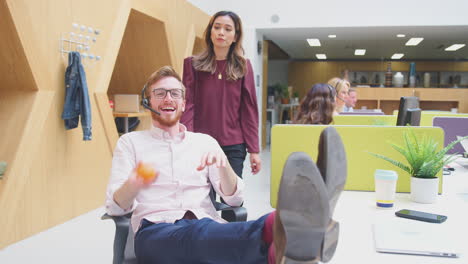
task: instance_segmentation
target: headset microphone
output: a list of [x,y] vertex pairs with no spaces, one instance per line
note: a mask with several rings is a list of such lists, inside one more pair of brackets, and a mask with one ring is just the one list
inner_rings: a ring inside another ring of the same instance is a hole
[[142,99],[141,103],[143,107],[158,115],[161,115],[160,112],[159,112],[155,110],[149,105],[149,101],[145,94],[145,92],[147,88],[147,84],[146,83],[142,90],[141,95]]

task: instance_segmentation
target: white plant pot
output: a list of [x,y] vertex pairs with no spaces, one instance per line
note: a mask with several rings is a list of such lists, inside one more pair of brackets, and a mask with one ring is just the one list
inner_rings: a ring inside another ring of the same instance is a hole
[[435,203],[437,200],[439,184],[439,178],[421,178],[411,177],[411,198],[414,202],[430,204],[428,203]]

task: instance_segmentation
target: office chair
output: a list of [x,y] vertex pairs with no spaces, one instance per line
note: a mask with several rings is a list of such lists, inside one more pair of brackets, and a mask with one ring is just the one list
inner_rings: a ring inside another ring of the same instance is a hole
[[[138,125],[139,125],[140,121],[138,117],[129,117],[128,120],[128,132],[131,132],[135,130]],[[123,117],[117,117],[115,118],[115,122],[117,129],[118,133],[122,134],[125,133],[125,128],[124,130],[125,125],[124,122],[125,122]]]
[[[130,221],[132,213],[120,216],[111,216],[106,213],[100,218],[103,220],[108,219],[112,219],[116,226],[113,249],[113,264],[130,264],[137,263],[136,257],[134,251],[134,233],[132,227],[131,229]],[[241,222],[247,220],[247,210],[243,207],[232,207],[223,203],[218,202],[214,199],[216,196],[213,187],[210,192],[210,197],[216,210],[221,212],[222,218],[229,222]]]

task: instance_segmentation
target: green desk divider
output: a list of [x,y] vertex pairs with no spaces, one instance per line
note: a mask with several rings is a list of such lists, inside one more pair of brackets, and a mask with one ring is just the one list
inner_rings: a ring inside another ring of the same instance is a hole
[[[422,111],[421,114],[420,126],[432,126],[433,124],[433,118],[436,117],[468,117],[468,114],[464,113],[454,113],[447,111],[429,111],[425,110],[427,111]],[[394,110],[393,113],[396,118],[398,115],[398,110]]]
[[333,125],[358,125],[379,126],[395,126],[396,124],[397,117],[393,115],[338,115],[333,117]]
[[421,117],[420,126],[432,126],[433,124],[433,118],[436,117],[468,117],[468,114],[463,114],[447,112],[446,113],[438,112],[440,113],[434,112],[436,113],[429,111],[424,111],[421,113]]
[[[383,160],[370,155],[368,151],[379,154],[407,163],[403,156],[391,147],[390,142],[403,145],[403,133],[409,129],[408,127],[386,126],[342,126],[334,125],[341,137],[344,145],[347,157],[347,166],[348,172],[345,190],[368,191],[374,191],[374,173],[376,169],[393,170],[398,173],[397,192],[410,192],[410,175],[402,170]],[[318,150],[318,143],[320,134],[326,126],[318,125],[276,125],[272,127],[271,148],[271,173],[270,202],[273,207],[276,207],[277,194],[284,164],[288,156],[293,152],[299,151],[308,153],[315,162],[317,160]],[[439,149],[442,149],[444,142],[444,133],[442,129],[438,127],[413,127],[416,136],[426,135],[434,138],[439,145]],[[442,193],[442,172],[439,172],[438,177],[440,178],[439,193]],[[338,159],[337,164],[341,163]]]

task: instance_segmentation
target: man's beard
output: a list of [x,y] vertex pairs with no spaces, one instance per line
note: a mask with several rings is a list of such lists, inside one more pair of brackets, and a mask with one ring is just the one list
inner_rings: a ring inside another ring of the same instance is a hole
[[161,117],[161,116],[151,111],[152,119],[156,121],[161,125],[170,127],[175,125],[180,119],[182,114],[182,111],[177,111],[176,116],[173,117],[169,119]]

